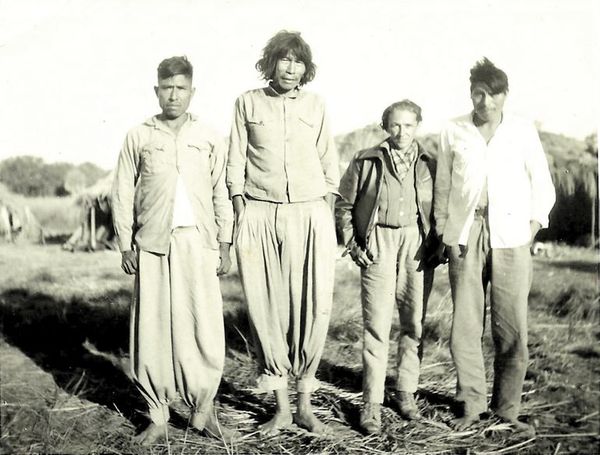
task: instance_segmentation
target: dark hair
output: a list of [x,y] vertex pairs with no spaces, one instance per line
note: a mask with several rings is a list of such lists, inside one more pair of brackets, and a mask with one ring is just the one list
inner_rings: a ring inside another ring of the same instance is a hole
[[191,79],[193,76],[193,66],[189,61],[186,56],[175,56],[163,60],[159,65],[157,69],[157,75],[159,80],[160,80],[172,77],[176,75],[183,75],[188,77]]
[[409,99],[405,99],[394,103],[387,107],[382,114],[382,118],[380,126],[385,130],[387,130],[389,117],[394,111],[399,110],[406,110],[415,113],[417,121],[420,122],[422,121],[422,117],[421,113],[422,111],[421,107]]
[[494,95],[501,93],[507,93],[509,88],[507,74],[498,68],[486,57],[476,63],[470,71],[470,77],[471,91],[476,83],[480,83],[484,84],[488,87],[491,94]]
[[279,59],[285,57],[290,50],[297,59],[304,63],[306,70],[300,81],[300,85],[304,85],[314,79],[316,72],[316,66],[312,60],[312,54],[310,46],[304,41],[299,32],[293,32],[282,30],[273,36],[267,43],[263,50],[261,58],[257,62],[255,66],[257,70],[261,73],[263,79],[267,81],[273,80],[277,63]]

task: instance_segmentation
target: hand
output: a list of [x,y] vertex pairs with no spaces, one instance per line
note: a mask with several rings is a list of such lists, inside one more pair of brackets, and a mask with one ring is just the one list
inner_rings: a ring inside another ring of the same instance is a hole
[[129,275],[137,273],[138,265],[137,254],[134,250],[123,251],[122,254],[121,268]]
[[323,198],[325,201],[329,206],[333,214],[335,213],[335,205],[337,197],[334,193],[327,193]]
[[430,263],[444,264],[448,262],[448,256],[449,252],[447,250],[447,246],[440,239],[437,249],[433,253],[428,261]]
[[219,265],[217,269],[217,276],[222,276],[229,272],[232,265],[230,255],[230,243],[221,242],[219,246],[219,252],[220,260]]
[[444,244],[445,246],[446,254],[449,260],[456,261],[466,256],[468,250],[467,245],[458,244],[454,245],[450,245]]
[[534,220],[530,220],[530,227],[531,233],[530,244],[534,244],[533,243],[538,232],[541,228],[541,224],[537,221]]
[[233,206],[236,219],[240,219],[239,218],[243,211],[246,203],[244,197],[241,195],[234,195],[232,199]]
[[349,251],[349,253],[355,264],[362,268],[367,268],[373,264],[373,258],[370,252],[367,251],[354,242],[352,246]]

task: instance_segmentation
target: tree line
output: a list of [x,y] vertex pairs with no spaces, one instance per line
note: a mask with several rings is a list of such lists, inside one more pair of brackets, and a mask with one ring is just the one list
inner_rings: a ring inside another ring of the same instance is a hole
[[64,196],[77,193],[96,182],[109,172],[93,164],[88,162],[77,165],[63,162],[53,163],[46,163],[41,157],[27,156],[17,156],[0,161],[0,182],[11,192],[29,197],[44,196]]

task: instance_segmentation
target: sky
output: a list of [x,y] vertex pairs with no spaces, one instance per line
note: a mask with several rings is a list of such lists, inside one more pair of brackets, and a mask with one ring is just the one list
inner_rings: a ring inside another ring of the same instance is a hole
[[229,131],[235,98],[245,91],[264,85],[254,67],[267,40],[280,29],[300,31],[312,49],[317,68],[316,79],[305,87],[324,97],[335,136],[379,121],[385,106],[407,97],[423,107],[422,133],[437,132],[446,120],[470,111],[468,70],[485,55],[508,74],[510,90],[505,109],[535,121],[542,129],[582,139],[597,130],[599,124],[600,50],[600,7],[595,0],[419,0],[195,0],[0,0],[0,82],[3,88],[0,107],[0,160],[15,155],[38,155],[48,162],[92,162],[106,169],[114,168],[126,131],[159,111],[153,87],[156,83],[156,67],[163,58],[185,54],[194,64],[196,93],[189,109],[226,137]]

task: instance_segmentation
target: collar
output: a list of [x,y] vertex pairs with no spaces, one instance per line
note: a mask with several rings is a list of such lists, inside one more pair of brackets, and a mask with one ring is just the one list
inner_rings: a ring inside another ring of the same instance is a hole
[[[157,114],[148,119],[144,123],[145,125],[152,127],[156,129],[168,129],[166,126],[158,117],[161,114]],[[187,112],[183,115],[186,115],[186,120],[184,123],[184,125],[190,122],[194,122],[198,121],[198,117],[190,112]]]
[[[366,150],[363,154],[362,152],[358,158],[359,159],[370,159],[375,158],[382,159],[382,155],[386,153],[391,153],[391,147],[389,143],[389,137],[383,141],[383,142],[376,146]],[[422,146],[419,141],[415,139],[414,142],[417,147],[417,157],[418,159],[422,158],[427,159],[429,158],[425,150]]]
[[272,86],[271,82],[265,89],[265,93],[269,96],[295,99],[301,96],[302,93],[299,87],[297,87],[285,94],[281,94]]

